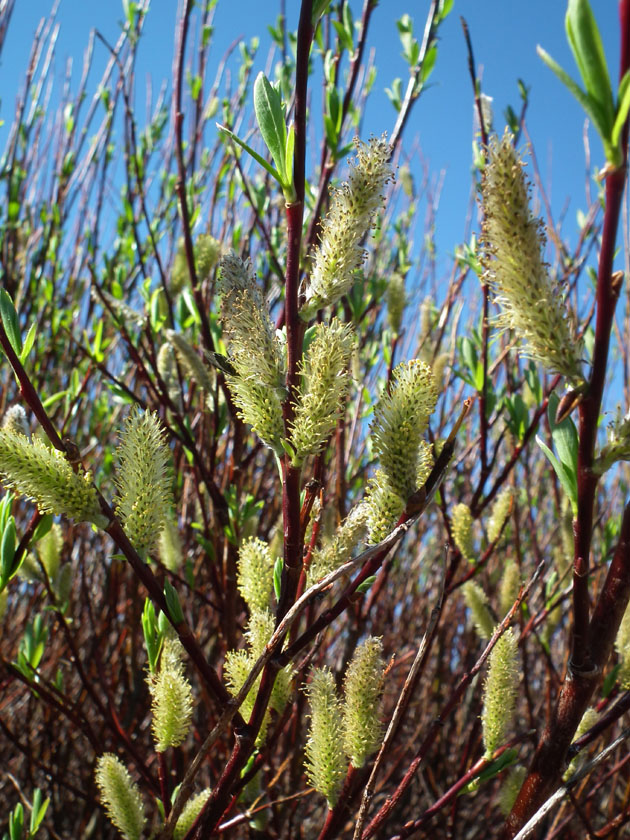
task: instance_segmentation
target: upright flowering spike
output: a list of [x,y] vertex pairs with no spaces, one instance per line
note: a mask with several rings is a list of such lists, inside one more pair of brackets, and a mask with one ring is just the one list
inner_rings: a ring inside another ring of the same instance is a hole
[[620,666],[618,674],[618,680],[623,690],[630,690],[630,603],[625,611],[616,636],[615,645],[620,661]]
[[116,507],[128,537],[138,552],[149,552],[155,546],[169,513],[172,501],[169,470],[170,452],[164,441],[164,434],[156,414],[149,412],[142,412],[135,407],[125,422],[118,451],[118,469],[116,481],[119,493],[116,499]]
[[325,797],[330,808],[334,807],[342,787],[347,765],[343,744],[343,725],[341,704],[336,692],[333,675],[326,669],[314,669],[308,691],[311,710],[311,720],[306,748],[306,772],[310,784]]
[[514,714],[518,684],[517,651],[517,640],[511,627],[507,629],[495,645],[489,658],[489,666],[484,688],[482,719],[483,740],[485,749],[484,757],[490,759],[498,747],[504,742]]
[[395,335],[399,335],[406,302],[405,279],[402,274],[394,273],[388,282],[386,299],[387,303],[387,313],[389,325]]
[[99,758],[96,765],[95,778],[98,787],[108,816],[125,840],[139,840],[146,821],[142,802],[139,790],[122,762],[114,754],[108,753]]
[[522,164],[513,145],[513,138],[507,131],[502,140],[492,138],[488,151],[489,159],[483,175],[482,192],[485,219],[483,230],[485,279],[491,288],[502,311],[496,322],[500,327],[513,330],[525,344],[525,353],[550,371],[561,374],[576,386],[583,382],[580,344],[571,328],[566,306],[559,289],[553,287],[542,253],[545,242],[542,222],[532,215],[529,208],[529,187],[522,170]]
[[521,574],[517,563],[513,562],[509,562],[504,569],[499,591],[499,606],[501,611],[501,615],[505,615],[513,605],[518,595],[521,584]]
[[211,789],[206,789],[190,798],[186,804],[178,820],[173,833],[173,840],[183,840],[195,821],[209,797],[211,793]]
[[334,429],[343,408],[349,385],[348,366],[353,347],[354,338],[352,326],[341,324],[335,317],[330,325],[321,324],[316,327],[315,335],[309,346],[305,359],[301,364],[302,381],[298,389],[297,400],[291,432],[291,442],[295,452],[294,460],[298,465],[309,455],[319,454]]
[[497,497],[493,505],[489,519],[487,528],[488,540],[492,543],[498,539],[504,524],[510,514],[512,508],[513,490],[508,487],[503,490]]
[[251,264],[231,253],[221,259],[221,288],[222,294],[221,321],[230,353],[230,362],[235,371],[226,375],[226,381],[242,419],[251,426],[265,444],[279,454],[283,453],[282,442],[284,431],[282,412],[282,402],[286,394],[284,382],[285,376],[284,350],[275,332],[266,304],[256,283]]
[[352,509],[333,537],[323,542],[322,546],[314,551],[307,573],[307,586],[311,585],[350,559],[354,550],[366,534],[367,526],[367,511],[365,503],[360,503]]
[[214,386],[214,374],[202,360],[193,346],[183,335],[170,329],[166,331],[166,339],[174,350],[183,370],[193,381],[193,382],[207,394],[211,394]]
[[494,630],[495,622],[489,609],[487,596],[479,584],[475,581],[469,580],[464,585],[462,589],[466,603],[470,611],[475,628],[480,638],[484,640],[489,640]]
[[430,366],[417,359],[397,366],[394,371],[390,390],[384,393],[374,409],[374,419],[371,426],[375,454],[379,455],[381,468],[386,475],[391,488],[405,501],[417,488],[419,460],[425,453],[422,447],[422,436],[428,424],[428,420],[437,402],[437,391]]
[[476,555],[472,533],[473,521],[470,509],[465,503],[460,503],[453,508],[451,516],[453,539],[462,556],[470,562],[474,562]]
[[306,295],[307,301],[300,314],[305,320],[309,320],[319,309],[335,303],[351,289],[357,271],[365,261],[366,255],[362,242],[369,229],[373,226],[376,214],[382,204],[384,186],[393,177],[390,162],[391,148],[384,138],[372,138],[366,145],[355,138],[356,165],[351,167],[347,181],[333,191],[328,215],[322,224],[319,244],[313,256],[313,267]]
[[273,580],[274,560],[267,544],[261,540],[253,537],[242,542],[239,551],[237,578],[238,588],[251,612],[268,610],[273,590]]
[[179,746],[185,739],[188,733],[192,717],[193,705],[191,686],[184,674],[183,665],[181,661],[181,645],[178,640],[166,638],[164,644],[160,661],[160,666],[157,676],[150,675],[148,681],[153,700],[152,707],[152,728],[157,752],[163,752],[169,747]]
[[364,501],[366,513],[366,522],[368,530],[368,543],[376,544],[386,538],[393,529],[404,510],[405,502],[397,492],[390,487],[388,478],[383,471],[377,470],[374,476],[369,479]]
[[0,473],[5,487],[15,489],[18,493],[34,500],[40,512],[64,515],[78,521],[90,521],[103,528],[108,521],[101,513],[97,495],[89,473],[75,472],[62,453],[47,446],[37,437],[31,442],[23,435],[0,429]]
[[182,566],[184,561],[181,541],[177,521],[178,520],[170,515],[164,520],[164,527],[160,535],[158,545],[158,551],[160,560],[167,569],[172,572],[178,572]]
[[378,717],[378,713],[383,687],[385,666],[381,638],[369,637],[356,650],[345,674],[343,718],[344,722],[344,747],[353,767],[358,768],[362,767],[367,759],[380,745],[382,736],[382,725]]

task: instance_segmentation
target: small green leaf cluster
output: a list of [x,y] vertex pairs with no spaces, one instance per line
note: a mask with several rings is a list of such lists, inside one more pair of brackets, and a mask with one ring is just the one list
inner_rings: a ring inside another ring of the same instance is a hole
[[579,71],[585,89],[581,88],[540,45],[537,52],[545,63],[567,87],[583,108],[598,132],[602,141],[607,162],[613,167],[617,168],[622,165],[621,133],[630,108],[630,72],[626,73],[619,83],[616,101],[612,89],[605,53],[598,28],[588,0],[569,0],[565,20],[567,39]]
[[630,413],[628,411],[623,417],[618,409],[617,415],[608,428],[608,442],[603,448],[593,467],[594,471],[600,475],[606,472],[615,463],[621,461],[630,461]]

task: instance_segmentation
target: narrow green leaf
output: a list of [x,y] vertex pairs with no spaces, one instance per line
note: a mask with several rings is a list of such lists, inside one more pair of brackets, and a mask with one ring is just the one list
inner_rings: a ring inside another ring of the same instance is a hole
[[35,835],[39,828],[45,816],[50,800],[50,798],[46,798],[42,803],[42,792],[38,787],[34,792],[30,823],[30,834],[32,838]]
[[565,418],[560,424],[555,424],[555,418],[559,401],[557,394],[552,394],[549,400],[548,411],[548,417],[552,434],[552,439],[560,461],[567,469],[571,473],[575,475],[577,483],[578,434],[574,423],[570,417]]
[[561,484],[572,504],[575,513],[577,509],[577,483],[573,481],[573,477],[568,473],[566,468],[546,445],[539,436],[536,436],[536,442],[551,464]]
[[542,47],[538,46],[537,51],[539,56],[571,92],[580,104],[593,123],[603,142],[607,159],[610,159],[608,151],[610,144],[609,136],[612,129],[612,124],[608,127],[604,113],[600,104],[589,95],[584,92],[579,86],[564,70]]
[[176,591],[170,582],[167,579],[164,584],[164,594],[167,604],[169,614],[176,625],[184,622],[184,617],[180,602]]
[[13,562],[15,553],[16,539],[16,531],[14,519],[11,518],[3,532],[2,539],[0,546],[0,580],[7,581],[14,575]]
[[619,84],[617,109],[614,123],[611,135],[611,141],[615,148],[619,146],[620,137],[623,126],[627,118],[630,107],[630,71],[627,71],[624,75]]
[[0,315],[5,331],[13,349],[18,357],[22,349],[22,344],[18,317],[12,300],[6,289],[0,289]]
[[279,93],[270,83],[261,70],[256,79],[254,85],[254,107],[257,121],[264,141],[267,146],[279,173],[286,172],[285,154],[286,144],[286,123]]
[[28,330],[19,358],[23,365],[24,364],[29,355],[34,343],[36,336],[37,330],[36,325],[34,322]]
[[216,123],[218,130],[225,135],[242,148],[267,171],[270,175],[276,179],[281,186],[283,186],[282,179],[278,172],[273,166],[230,130],[218,123]]
[[600,105],[606,129],[605,136],[610,137],[614,120],[614,107],[612,90],[604,51],[599,31],[588,0],[569,0],[565,20],[565,25],[568,39],[588,95]]
[[285,151],[285,171],[283,177],[285,184],[293,189],[293,171],[294,155],[295,133],[295,128],[293,123],[291,123],[287,135]]
[[281,592],[281,588],[282,574],[284,562],[282,557],[277,557],[274,566],[273,578],[273,582],[276,601],[279,601]]
[[53,522],[53,518],[52,514],[44,514],[36,527],[30,543],[34,543],[41,539],[48,534],[51,529]]

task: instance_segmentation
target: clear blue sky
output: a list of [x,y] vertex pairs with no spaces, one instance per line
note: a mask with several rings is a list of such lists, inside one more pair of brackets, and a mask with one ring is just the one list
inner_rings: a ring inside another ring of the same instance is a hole
[[[502,111],[508,103],[518,110],[517,77],[531,87],[528,123],[545,183],[552,185],[552,205],[556,218],[569,200],[564,233],[574,239],[576,210],[585,208],[584,190],[583,115],[571,97],[535,54],[536,43],[542,44],[574,77],[577,73],[565,40],[563,19],[566,5],[562,0],[455,0],[453,12],[441,31],[441,43],[431,86],[416,105],[404,145],[409,151],[418,137],[424,157],[435,174],[444,170],[445,178],[438,218],[437,242],[441,257],[446,258],[462,237],[470,192],[472,113],[471,88],[459,15],[466,17],[472,37],[477,64],[483,68],[483,88],[494,99],[495,129],[503,128]],[[370,42],[375,48],[378,73],[374,98],[365,118],[365,132],[378,134],[393,127],[395,114],[383,91],[396,76],[407,77],[394,20],[407,11],[414,19],[419,40],[429,4],[428,0],[382,0],[374,13]],[[68,56],[73,58],[72,84],[78,84],[83,53],[90,29],[96,26],[113,44],[118,34],[122,11],[121,3],[90,0],[61,0],[58,15],[60,31],[55,60],[55,79],[62,83]],[[39,19],[50,10],[51,0],[17,1],[0,67],[1,116],[6,122],[0,130],[0,148],[4,145],[18,85],[26,67],[32,36]],[[267,24],[274,21],[280,8],[276,0],[219,0],[215,20],[214,50],[209,69],[210,81],[225,47],[237,37],[262,37],[256,68],[265,66],[268,55]],[[155,91],[162,80],[170,78],[176,9],[174,0],[153,0],[141,45],[137,76],[140,87],[148,73],[153,78]],[[617,78],[618,48],[617,3],[592,3],[598,19],[613,76]],[[603,160],[599,139],[591,130],[593,164],[600,166]],[[296,26],[299,0],[285,0],[290,24]],[[97,66],[107,60],[103,46],[96,43]],[[420,177],[420,161],[416,154],[411,163],[416,180]],[[358,19],[362,2],[352,1]]]

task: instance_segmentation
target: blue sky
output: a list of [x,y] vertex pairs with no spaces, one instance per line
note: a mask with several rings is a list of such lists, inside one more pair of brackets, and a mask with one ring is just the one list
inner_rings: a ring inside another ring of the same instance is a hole
[[[472,122],[471,88],[459,15],[468,21],[478,66],[483,68],[483,89],[494,99],[495,129],[503,126],[502,111],[508,103],[519,108],[518,77],[531,88],[528,124],[545,184],[549,187],[555,217],[568,207],[564,231],[567,238],[574,240],[576,211],[585,208],[584,187],[583,114],[571,97],[535,54],[536,43],[542,44],[572,75],[577,75],[564,35],[565,3],[560,0],[530,0],[525,4],[512,0],[455,0],[453,12],[441,30],[440,49],[431,85],[416,106],[406,134],[405,147],[411,151],[417,138],[424,159],[435,174],[445,173],[437,221],[437,243],[441,259],[446,259],[463,236],[465,217],[469,205]],[[375,48],[378,73],[373,100],[365,116],[365,133],[378,133],[393,128],[395,114],[383,91],[397,75],[405,79],[406,70],[394,21],[407,11],[414,19],[416,35],[420,38],[429,3],[407,0],[382,0],[374,13],[370,42]],[[58,15],[60,30],[54,65],[56,81],[62,83],[68,56],[73,58],[72,83],[78,84],[83,53],[90,29],[96,27],[113,43],[118,35],[123,6],[92,0],[60,0]],[[1,117],[6,121],[0,132],[0,148],[4,143],[18,86],[26,68],[32,36],[39,19],[50,11],[51,0],[33,0],[16,4],[0,66]],[[267,24],[274,21],[281,5],[273,0],[219,0],[214,23],[216,31],[209,69],[210,81],[225,47],[237,37],[262,37],[257,65],[264,68],[268,55]],[[161,81],[170,77],[177,3],[172,0],[153,0],[140,49],[137,76],[140,88],[148,74],[152,77],[156,91]],[[618,48],[617,3],[594,3],[612,75],[617,76]],[[602,164],[603,156],[597,136],[590,131],[593,166]],[[299,10],[299,0],[286,0],[289,23],[295,26]],[[410,164],[417,181],[421,173],[421,158],[414,153]],[[104,48],[96,43],[97,65],[106,60]],[[359,16],[361,3],[354,0],[355,17]]]

